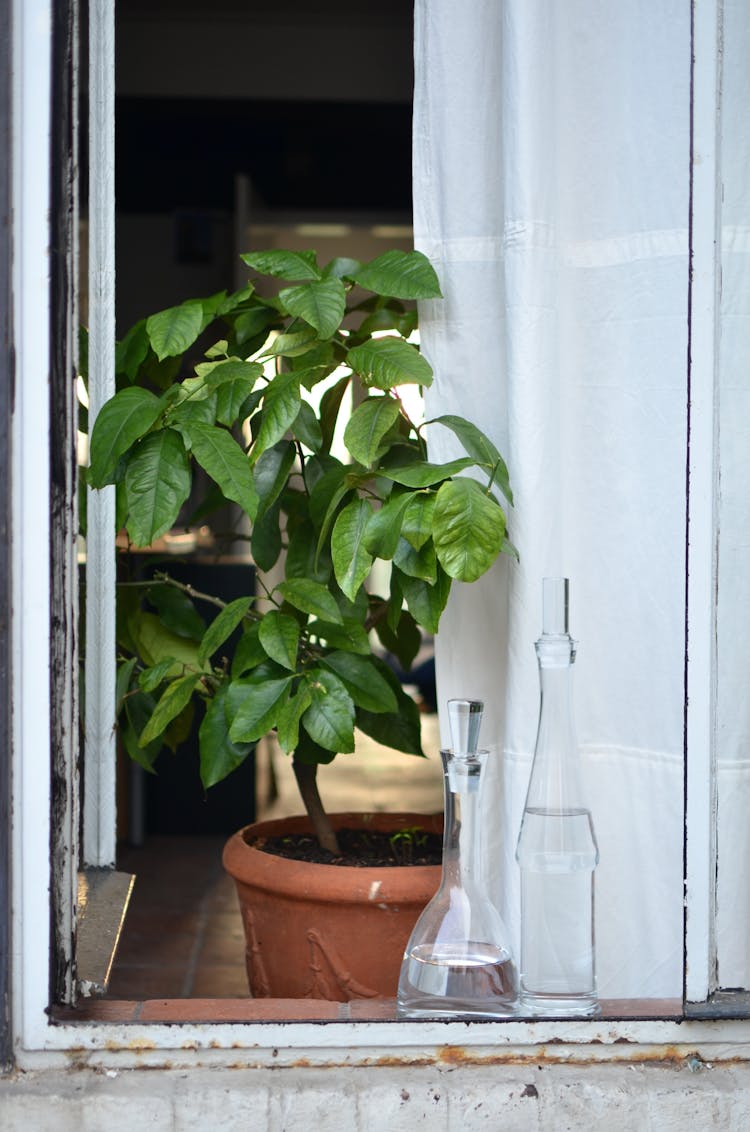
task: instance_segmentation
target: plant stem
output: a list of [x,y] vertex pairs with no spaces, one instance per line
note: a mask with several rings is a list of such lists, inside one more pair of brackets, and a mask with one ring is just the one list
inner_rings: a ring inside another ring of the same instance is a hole
[[336,835],[326,814],[317,788],[317,764],[309,764],[300,762],[294,758],[292,764],[299,791],[320,846],[338,856],[340,851]]

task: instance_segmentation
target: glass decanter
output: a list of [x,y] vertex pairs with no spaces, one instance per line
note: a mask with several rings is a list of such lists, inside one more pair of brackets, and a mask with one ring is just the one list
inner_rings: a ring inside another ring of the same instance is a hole
[[488,752],[477,748],[483,707],[480,701],[450,700],[448,706],[453,748],[440,751],[444,772],[445,798],[442,873],[440,888],[419,917],[405,950],[397,995],[398,1016],[410,1018],[452,1016],[484,1018],[513,1016],[517,1001],[517,973],[508,944],[506,927],[487,893],[483,878],[479,794],[481,778]]
[[543,579],[543,632],[535,644],[540,672],[541,704],[535,752],[516,854],[521,872],[520,1012],[552,1016],[591,1015],[599,1013],[595,968],[594,922],[594,872],[599,856],[590,812],[584,801],[581,770],[572,710],[572,669],[577,649],[568,632],[568,578]]

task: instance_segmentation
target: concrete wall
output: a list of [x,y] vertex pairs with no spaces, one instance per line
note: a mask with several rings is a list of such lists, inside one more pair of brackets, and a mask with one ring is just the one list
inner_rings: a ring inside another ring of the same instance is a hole
[[690,1058],[677,1064],[572,1066],[566,1065],[499,1065],[487,1067],[387,1067],[346,1069],[186,1070],[31,1072],[0,1080],[0,1129],[4,1132],[120,1132],[216,1130],[223,1132],[405,1132],[421,1128],[436,1132],[500,1132],[565,1132],[571,1130],[622,1132],[717,1130],[728,1132],[750,1128],[750,1065],[708,1067]]

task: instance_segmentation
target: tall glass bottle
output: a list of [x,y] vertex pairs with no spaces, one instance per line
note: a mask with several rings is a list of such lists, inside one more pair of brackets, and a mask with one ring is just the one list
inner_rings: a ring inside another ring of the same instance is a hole
[[521,871],[520,1011],[555,1016],[599,1014],[595,968],[594,922],[594,872],[599,855],[590,813],[585,803],[572,706],[572,670],[577,648],[568,631],[568,578],[543,579],[543,632],[535,644],[540,672],[541,704],[535,751],[516,855]]
[[483,705],[479,701],[451,700],[448,705],[453,748],[440,751],[444,772],[445,797],[442,875],[440,887],[417,921],[406,948],[402,964],[397,999],[399,1016],[411,1018],[457,1016],[484,1018],[513,1016],[517,1001],[517,975],[503,921],[487,893],[483,877],[479,799],[480,783],[488,752],[477,747]]

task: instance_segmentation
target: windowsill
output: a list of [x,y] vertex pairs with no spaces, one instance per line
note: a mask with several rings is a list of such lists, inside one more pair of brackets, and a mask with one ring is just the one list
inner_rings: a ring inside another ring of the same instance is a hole
[[[344,1003],[307,999],[296,1000],[236,998],[161,998],[142,1001],[97,999],[82,1000],[77,1007],[55,1007],[51,1012],[52,1020],[57,1023],[94,1022],[127,1024],[132,1023],[209,1023],[380,1022],[398,1022],[395,1000],[356,1000]],[[661,1019],[675,1021],[685,1017],[680,999],[602,1000],[602,1013],[596,1021],[604,1021]],[[531,1019],[517,1017],[499,1021],[517,1022]],[[442,1020],[446,1022],[462,1021],[457,1018]]]

